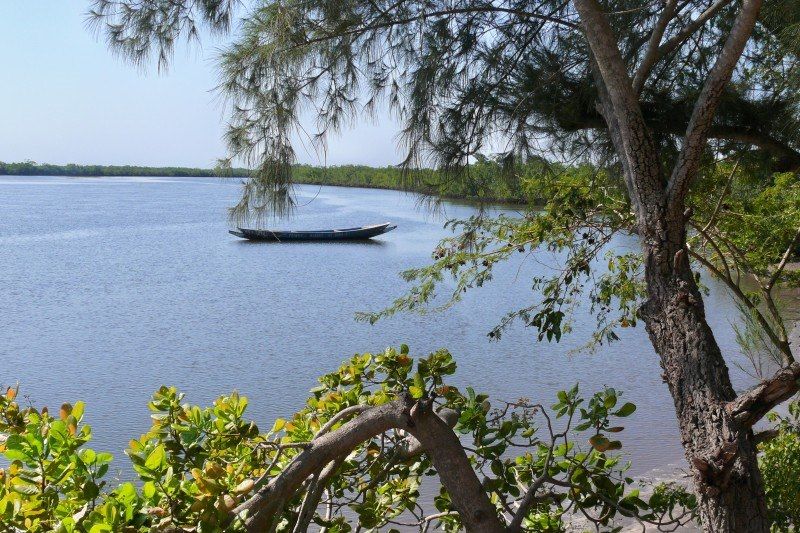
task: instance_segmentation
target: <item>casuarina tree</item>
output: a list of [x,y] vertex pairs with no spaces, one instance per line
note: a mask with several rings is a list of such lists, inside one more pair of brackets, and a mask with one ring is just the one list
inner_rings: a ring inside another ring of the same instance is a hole
[[[556,284],[542,283],[548,298],[586,273],[597,254],[592,231],[603,236],[603,226],[634,231],[642,242],[643,298],[623,321],[644,321],[674,402],[681,438],[693,477],[702,525],[708,531],[769,531],[769,525],[753,427],[768,411],[797,392],[800,364],[795,361],[782,324],[776,325],[761,299],[746,293],[730,273],[730,262],[746,263],[747,257],[723,230],[711,235],[722,209],[708,209],[699,225],[697,211],[718,198],[702,188],[703,177],[729,160],[759,169],[763,176],[800,169],[800,132],[795,94],[797,6],[792,3],[757,0],[538,0],[459,0],[429,1],[381,0],[262,0],[244,14],[239,32],[221,57],[219,90],[229,103],[228,156],[255,168],[233,217],[259,216],[291,205],[292,140],[307,135],[323,149],[327,136],[366,113],[388,108],[401,122],[406,169],[435,166],[445,179],[469,179],[470,162],[483,153],[496,151],[501,167],[560,157],[609,167],[599,198],[596,187],[561,189],[560,224],[519,226],[509,234],[495,226],[493,236],[508,240],[507,250],[550,241],[558,229],[560,238],[583,234],[573,265]],[[100,25],[112,49],[140,63],[154,56],[165,67],[179,38],[230,29],[235,1],[96,0],[89,18]],[[692,257],[718,270],[760,324],[771,331],[779,368],[749,391],[735,392],[724,356],[707,321]],[[785,277],[785,266],[797,247],[796,228],[773,246],[782,251],[755,276],[767,296]],[[529,309],[517,315],[548,337],[560,337],[563,298],[555,297],[543,312]],[[466,247],[436,253],[441,266],[456,271],[474,258]],[[487,253],[467,275],[465,287],[481,283],[494,258]],[[300,119],[309,109],[316,119],[316,131],[307,132]],[[434,285],[423,283],[412,296],[424,302]],[[610,284],[607,289],[618,298],[628,284]],[[481,222],[467,228],[480,234]],[[687,238],[703,241],[688,247]],[[432,283],[440,272],[428,271]],[[398,306],[414,307],[405,299]]]

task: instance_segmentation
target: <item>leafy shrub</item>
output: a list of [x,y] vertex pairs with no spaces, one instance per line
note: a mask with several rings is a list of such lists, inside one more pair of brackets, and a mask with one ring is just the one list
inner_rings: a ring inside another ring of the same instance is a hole
[[774,531],[783,531],[796,530],[800,525],[800,399],[789,404],[789,416],[783,417],[772,413],[771,418],[778,423],[778,435],[761,446],[762,453],[759,460],[760,469],[764,480],[768,507]]
[[[434,405],[439,417],[455,430],[488,498],[502,519],[509,519],[530,489],[532,496],[520,518],[524,531],[561,532],[574,515],[585,516],[603,530],[616,530],[619,517],[675,526],[690,519],[695,499],[678,486],[659,486],[648,499],[642,496],[625,473],[629,465],[615,452],[624,446],[617,437],[623,429],[618,421],[636,411],[633,403],[620,402],[621,393],[609,388],[583,399],[577,387],[557,393],[557,402],[547,409],[526,399],[492,406],[487,396],[468,388],[463,392],[444,381],[457,370],[450,353],[440,350],[414,362],[405,346],[379,353],[356,355],[332,373],[322,376],[304,408],[289,419],[278,419],[265,434],[244,417],[248,400],[235,393],[219,398],[207,409],[185,403],[183,394],[171,387],[160,387],[149,403],[153,426],[126,449],[138,482],[108,487],[106,479],[112,456],[88,448],[92,430],[83,421],[84,404],[64,404],[55,417],[46,409],[20,408],[15,387],[0,398],[0,449],[10,465],[0,475],[0,530],[41,532],[172,531],[236,531],[247,527],[248,511],[239,506],[255,498],[258,491],[286,479],[325,433],[332,439],[343,425],[358,423],[359,414],[405,397],[416,409]],[[313,523],[329,532],[352,531],[354,521],[363,529],[418,528],[423,531],[434,525],[451,532],[462,528],[458,512],[444,485],[433,500],[437,513],[426,515],[419,500],[423,479],[437,474],[430,459],[413,436],[397,428],[368,437],[306,478],[298,490],[286,493],[271,523],[277,531],[304,531]]]

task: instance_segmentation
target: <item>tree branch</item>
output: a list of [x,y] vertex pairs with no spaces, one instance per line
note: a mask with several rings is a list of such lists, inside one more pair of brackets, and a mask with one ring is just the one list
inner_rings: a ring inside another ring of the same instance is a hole
[[654,65],[658,59],[662,58],[673,51],[684,42],[688,39],[714,15],[724,7],[731,3],[732,0],[718,0],[713,4],[679,32],[659,47],[656,61],[652,64]]
[[716,125],[710,128],[708,136],[715,139],[727,140],[755,146],[779,158],[777,170],[782,171],[795,171],[800,169],[800,152],[788,144],[761,131],[757,131],[748,126]]
[[434,413],[431,405],[420,402],[415,412],[411,411],[413,425],[407,429],[422,445],[433,464],[455,507],[459,512],[462,523],[466,530],[485,533],[502,532],[505,528],[498,517],[496,509],[489,499],[471,465],[462,445],[457,436],[444,420]]
[[[711,126],[708,132],[708,138],[739,143],[755,147],[777,158],[775,169],[782,172],[800,170],[800,152],[788,144],[750,125],[715,124]],[[688,121],[678,103],[672,102],[658,104],[643,102],[643,114],[647,125],[653,132],[674,135],[683,135],[687,132]],[[579,115],[571,114],[565,117],[553,116],[553,120],[561,127],[570,132],[594,129],[607,129],[607,125],[603,120],[603,115],[587,111]],[[570,94],[569,98],[576,98]],[[743,102],[737,101],[737,105]]]
[[330,431],[333,426],[338,422],[350,416],[350,415],[359,414],[370,408],[370,406],[364,405],[353,405],[342,410],[337,413],[324,424],[317,433],[314,438],[315,440],[321,437]]
[[231,513],[231,520],[246,511],[245,527],[248,532],[260,532],[267,529],[276,515],[282,511],[282,502],[297,491],[307,478],[335,459],[350,452],[364,442],[390,429],[404,427],[408,422],[407,410],[411,403],[410,399],[403,397],[381,406],[371,408],[336,430],[312,441],[310,445],[294,458],[284,470],[255,493],[252,497],[235,508]]
[[325,492],[327,483],[336,472],[344,461],[345,455],[329,463],[319,474],[314,476],[303,501],[300,508],[299,515],[293,533],[305,533],[310,523],[314,516],[322,496]]
[[777,437],[781,432],[777,429],[769,429],[758,432],[754,434],[754,440],[755,444],[759,444],[771,441],[772,440]]
[[416,13],[415,15],[402,18],[386,20],[363,25],[311,38],[292,46],[292,49],[347,36],[358,35],[371,31],[401,26],[428,18],[451,17],[458,15],[482,13],[498,13],[517,16],[522,19],[540,20],[574,29],[578,29],[577,25],[569,21],[552,16],[516,9],[503,8],[494,6],[479,6],[475,7],[456,8]]
[[[408,448],[402,451],[403,456],[424,451],[430,458],[451,498],[467,531],[500,532],[504,529],[491,502],[472,468],[461,444],[448,422],[433,412],[429,403],[415,402],[406,394],[389,403],[376,407],[366,407],[358,416],[331,432],[321,431],[283,470],[250,498],[231,512],[230,520],[247,513],[244,523],[246,531],[255,533],[268,530],[282,511],[284,505],[310,476],[317,476],[316,485],[324,487],[323,479],[335,471],[337,461],[365,442],[391,429],[402,429],[411,434],[417,442],[410,440]],[[309,502],[318,500],[316,488]],[[346,415],[354,414],[358,409],[349,409]],[[447,413],[442,413],[444,418],[453,418]],[[329,423],[324,428],[333,426]]]
[[607,94],[608,103],[604,104],[606,122],[617,131],[619,142],[623,146],[617,146],[618,153],[633,182],[628,184],[631,200],[636,207],[640,222],[645,219],[646,211],[662,204],[663,187],[660,168],[654,166],[658,161],[655,145],[644,119],[641,107],[634,91],[614,33],[597,0],[574,0],[574,5],[580,16],[585,37],[589,43],[594,60],[596,82]]
[[768,292],[772,289],[778,280],[794,250],[800,240],[800,227],[798,229],[786,250],[785,251],[780,262],[771,276],[765,288]]
[[791,352],[786,342],[784,342],[754,302],[730,276],[723,273],[705,257],[689,249],[690,256],[697,260],[713,274],[719,279],[724,282],[738,300],[753,313],[754,318],[775,347],[780,351],[785,362],[793,361]]
[[701,155],[705,147],[712,122],[725,87],[728,83],[754,28],[763,0],[744,0],[740,12],[735,21],[730,34],[714,66],[711,70],[696,103],[685,134],[684,143],[668,185],[668,201],[671,217],[676,220],[683,214],[685,199],[689,186],[699,167]]
[[653,29],[647,45],[647,49],[640,65],[634,77],[633,84],[633,89],[636,94],[640,93],[651,70],[661,56],[660,51],[660,45],[669,22],[675,17],[677,5],[677,0],[667,0],[662,12],[657,21]]
[[726,410],[741,428],[750,428],[778,404],[790,398],[800,390],[800,363],[795,362],[777,371],[773,376],[738,396],[736,399],[726,405]]
[[526,491],[516,511],[508,528],[508,532],[517,532],[521,531],[522,522],[527,516],[531,506],[536,500],[536,493],[541,487],[547,479],[549,475],[550,466],[555,446],[555,437],[552,437],[551,443],[548,452],[543,469],[542,474],[535,480],[531,484]]
[[[715,221],[717,216],[719,213],[726,197],[730,192],[733,180],[740,164],[741,159],[738,159],[730,173],[722,192],[713,211],[704,227],[702,228],[701,233],[705,234],[712,226]],[[722,256],[721,259],[725,260]]]

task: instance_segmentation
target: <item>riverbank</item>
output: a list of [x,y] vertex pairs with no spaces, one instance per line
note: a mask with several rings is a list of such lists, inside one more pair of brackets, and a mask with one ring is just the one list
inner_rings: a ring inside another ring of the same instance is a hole
[[[218,177],[217,171],[212,169],[185,167],[157,167],[126,165],[82,165],[74,164],[58,165],[28,161],[15,163],[8,163],[0,161],[0,175],[13,176],[95,177]],[[230,170],[231,177],[245,177],[249,175],[249,169],[235,168]]]
[[[443,199],[518,206],[528,204],[539,204],[543,202],[525,197],[519,183],[502,176],[499,167],[493,163],[479,163],[470,168],[470,176],[463,179],[444,179],[436,170],[426,169],[418,171],[412,179],[401,169],[395,166],[375,167],[360,165],[348,165],[325,167],[306,165],[295,165],[293,175],[294,183],[301,184],[406,191]],[[64,165],[42,164],[33,162],[7,163],[0,161],[0,175],[17,176],[109,177],[199,177],[244,178],[250,176],[250,170],[243,168],[226,169],[223,176],[217,169],[183,167],[153,167],[126,165],[84,165],[70,164]]]
[[423,187],[417,187],[402,185],[355,183],[330,182],[323,179],[308,178],[303,176],[295,179],[295,183],[299,185],[312,185],[349,188],[357,188],[406,192],[435,197],[439,199],[467,205],[488,204],[510,207],[521,207],[525,206],[542,207],[545,202],[541,200],[528,202],[521,198],[497,196],[478,196],[461,193],[442,193]]

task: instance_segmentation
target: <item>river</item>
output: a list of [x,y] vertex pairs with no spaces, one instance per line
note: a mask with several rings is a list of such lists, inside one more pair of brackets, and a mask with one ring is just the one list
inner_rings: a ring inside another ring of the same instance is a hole
[[[453,353],[460,367],[454,382],[508,401],[523,397],[552,404],[556,391],[578,382],[587,393],[608,385],[624,391],[624,399],[639,405],[621,435],[635,475],[651,477],[670,476],[683,462],[673,407],[654,352],[642,326],[621,331],[621,340],[592,354],[571,352],[586,342],[595,322],[585,311],[578,314],[573,332],[558,343],[536,342],[535,331],[515,325],[496,343],[485,335],[505,313],[532,302],[531,275],[553,267],[558,258],[545,253],[519,257],[498,269],[494,283],[466,295],[464,302],[445,312],[424,316],[404,314],[370,325],[353,321],[354,312],[385,307],[408,287],[397,274],[407,268],[426,264],[437,241],[449,233],[442,226],[446,217],[464,218],[475,212],[474,206],[444,202],[445,215],[420,210],[414,196],[395,191],[309,186],[298,187],[300,206],[294,218],[282,225],[291,228],[344,227],[390,221],[399,227],[371,243],[249,243],[227,234],[226,208],[237,201],[239,184],[215,179],[0,177],[0,271],[3,277],[0,298],[0,384],[20,384],[21,394],[37,406],[84,400],[94,433],[93,448],[115,453],[115,470],[124,478],[131,472],[122,450],[149,427],[148,396],[163,383],[185,390],[189,402],[203,404],[235,389],[250,398],[249,415],[266,431],[276,417],[286,417],[302,406],[318,375],[332,370],[352,354],[407,343],[415,355],[446,347]],[[711,324],[730,363],[742,360],[730,324],[737,318],[736,307],[722,288],[706,279],[711,291],[705,301]],[[750,378],[730,365],[737,388],[748,386]],[[613,245],[628,248],[637,246],[633,238],[619,237]]]

